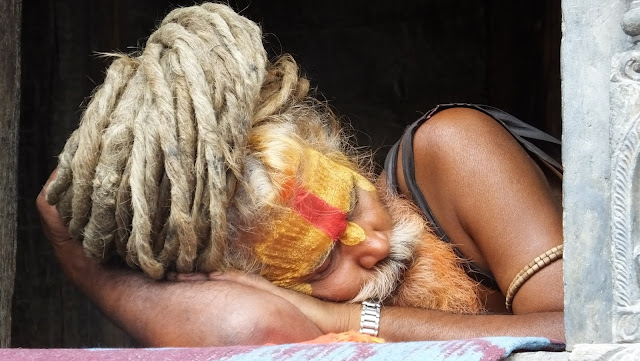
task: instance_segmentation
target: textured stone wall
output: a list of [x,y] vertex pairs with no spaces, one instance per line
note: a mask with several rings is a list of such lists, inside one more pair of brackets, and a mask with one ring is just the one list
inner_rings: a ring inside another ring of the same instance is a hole
[[[565,319],[567,342],[570,349],[581,343],[627,343],[640,341],[640,289],[638,276],[640,249],[640,192],[640,48],[637,40],[640,33],[640,1],[609,0],[605,1],[563,0],[564,39],[562,44],[563,144],[565,173],[564,182],[565,290]],[[600,357],[596,359],[617,359],[625,352],[636,352],[638,348]]]

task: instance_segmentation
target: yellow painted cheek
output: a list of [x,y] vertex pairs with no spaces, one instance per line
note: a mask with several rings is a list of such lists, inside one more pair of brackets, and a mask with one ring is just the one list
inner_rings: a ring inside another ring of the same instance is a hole
[[348,222],[346,229],[342,236],[340,238],[341,242],[346,245],[351,246],[355,245],[365,240],[365,233],[363,229],[357,224],[352,222]]

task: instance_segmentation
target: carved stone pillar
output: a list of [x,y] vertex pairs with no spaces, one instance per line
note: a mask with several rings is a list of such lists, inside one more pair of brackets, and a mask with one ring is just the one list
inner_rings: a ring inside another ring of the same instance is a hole
[[640,342],[640,62],[640,0],[563,0],[563,34],[562,57],[563,95],[563,148],[565,171],[564,203],[565,251],[565,324],[568,349],[573,351],[570,360],[606,360],[640,356],[640,345],[627,345]]
[[612,307],[613,325],[613,342],[619,343],[640,342],[640,280],[639,276],[640,254],[640,167],[639,159],[640,153],[640,43],[640,1],[631,1],[630,7],[623,17],[623,29],[631,38],[632,45],[627,51],[615,54],[612,60],[612,71],[610,95],[611,119],[610,141],[612,152],[611,185],[611,256],[613,272],[613,303]]

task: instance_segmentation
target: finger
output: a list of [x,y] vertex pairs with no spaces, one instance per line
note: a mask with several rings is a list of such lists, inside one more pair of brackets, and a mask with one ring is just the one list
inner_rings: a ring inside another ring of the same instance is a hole
[[45,183],[37,197],[36,202],[36,206],[38,210],[41,215],[48,214],[51,212],[51,208],[55,208],[49,204],[46,200],[46,195],[47,189],[49,185],[55,178],[57,174],[58,169],[56,167],[50,175],[48,179]]
[[57,167],[51,174],[39,194],[36,200],[36,207],[39,213],[45,236],[54,244],[60,244],[71,239],[66,226],[56,207],[49,204],[46,200],[46,191],[50,183],[56,178],[57,172]]
[[[200,272],[192,273],[182,273],[170,272],[175,276],[174,281],[184,282],[195,281],[205,281],[209,280],[208,275],[204,273],[198,273]],[[169,278],[169,273],[167,276],[168,280]]]
[[261,276],[256,274],[250,274],[239,271],[233,270],[222,272],[212,272],[208,274],[209,279],[213,280],[233,282],[242,284],[258,288],[265,288],[275,287],[268,281]]
[[249,274],[239,271],[229,270],[231,271],[219,272],[214,272],[209,274],[209,279],[219,281],[233,282],[268,292],[286,299],[297,296],[298,292],[293,291],[279,287],[270,282],[260,275],[258,274]]
[[47,189],[51,182],[53,182],[57,176],[58,170],[57,166],[49,176],[49,177],[42,188],[38,196],[38,200],[39,199],[41,198],[46,199],[46,193]]
[[169,281],[177,281],[177,272],[166,272],[166,280]]
[[217,271],[211,272],[207,274],[208,278],[212,280],[216,280],[235,281],[240,282],[242,278],[248,276],[248,274],[238,271],[232,270],[228,270],[223,272],[221,271]]

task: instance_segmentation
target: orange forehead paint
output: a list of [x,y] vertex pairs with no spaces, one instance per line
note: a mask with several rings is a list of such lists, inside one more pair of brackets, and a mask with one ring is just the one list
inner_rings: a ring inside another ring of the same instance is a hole
[[333,161],[316,151],[308,148],[304,155],[305,161],[298,180],[292,179],[286,183],[281,196],[283,202],[287,202],[288,207],[267,227],[265,237],[255,244],[254,252],[264,265],[261,271],[263,276],[278,285],[290,288],[306,293],[311,293],[311,285],[300,280],[312,273],[323,263],[334,245],[334,241],[339,240],[346,245],[356,245],[365,239],[364,230],[356,224],[348,221],[347,217],[356,186],[367,191],[375,191],[375,187],[361,175],[349,168]]

